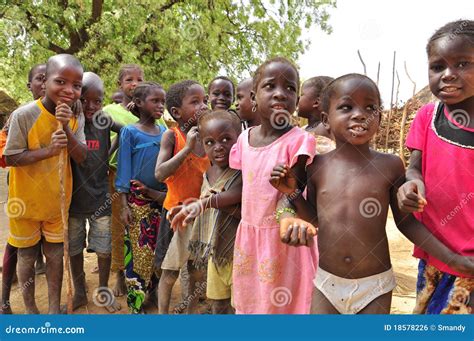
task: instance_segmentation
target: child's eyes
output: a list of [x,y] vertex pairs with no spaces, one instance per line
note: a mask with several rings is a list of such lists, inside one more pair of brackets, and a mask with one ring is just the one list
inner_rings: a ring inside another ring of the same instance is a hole
[[210,146],[214,143],[211,141],[207,141],[204,143],[208,146]]
[[431,65],[430,68],[431,70],[436,72],[438,71],[442,71],[444,68],[445,67],[439,64],[434,64],[436,65]]
[[74,87],[76,90],[81,90],[82,89],[82,85],[78,84],[75,84]]
[[228,142],[228,138],[224,138],[223,137],[222,142],[226,143],[224,142]]
[[463,68],[469,65],[470,63],[467,61],[463,61],[459,63],[458,66],[458,67]]
[[339,110],[346,111],[350,111],[352,108],[352,106],[348,105],[342,105],[337,108]]

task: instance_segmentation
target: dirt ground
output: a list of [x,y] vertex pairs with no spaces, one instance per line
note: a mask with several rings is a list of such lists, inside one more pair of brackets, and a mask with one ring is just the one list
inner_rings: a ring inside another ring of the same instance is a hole
[[[397,286],[394,292],[391,311],[392,314],[410,314],[415,304],[415,292],[417,268],[416,269],[417,262],[411,255],[413,247],[411,243],[397,230],[392,217],[389,217],[387,224],[387,231],[389,238],[391,258],[397,281]],[[94,290],[98,285],[98,275],[91,272],[97,264],[96,255],[85,253],[84,263],[87,283],[89,290],[89,301],[88,305],[77,310],[75,313],[80,314],[107,314],[105,308],[95,305],[91,297]],[[36,302],[41,313],[46,313],[48,305],[46,280],[45,275],[38,275],[36,278]],[[0,212],[0,259],[3,259],[4,248],[8,235],[8,220],[3,209]],[[14,284],[11,295],[11,306],[15,314],[24,314],[23,302],[18,284]],[[6,177],[6,173],[5,169],[0,169],[0,203],[4,206],[7,196]],[[178,280],[174,288],[171,303],[171,309],[179,304],[181,300],[181,288]],[[122,310],[117,314],[128,314],[125,296],[117,298],[122,306]],[[206,302],[201,302],[199,309],[203,314],[209,310]],[[66,284],[63,282],[62,302],[66,302]],[[109,284],[112,287],[116,280],[112,275]],[[150,313],[157,313],[156,308],[147,312]]]

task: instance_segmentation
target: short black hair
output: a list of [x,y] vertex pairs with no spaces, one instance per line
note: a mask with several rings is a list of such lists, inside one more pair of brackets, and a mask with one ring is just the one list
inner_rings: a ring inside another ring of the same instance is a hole
[[431,51],[432,46],[436,40],[446,36],[450,37],[450,39],[454,39],[456,37],[461,35],[466,37],[470,41],[471,45],[474,45],[474,20],[463,20],[461,19],[456,21],[450,22],[439,28],[435,32],[428,41],[426,48],[427,54],[429,55]]
[[296,73],[297,77],[297,93],[299,93],[299,89],[300,83],[299,73],[297,67],[292,62],[287,59],[283,57],[276,57],[266,61],[258,67],[254,74],[253,79],[253,90],[256,94],[256,90],[261,79],[263,73],[265,69],[269,64],[276,63],[280,63],[285,64],[294,69]]
[[104,92],[104,85],[102,79],[96,74],[92,72],[85,72],[83,75],[82,94],[85,94],[89,89],[94,88],[98,89]]
[[172,111],[171,108],[176,107],[178,108],[182,106],[182,101],[189,89],[194,85],[201,85],[197,81],[191,80],[185,80],[171,85],[167,93],[166,100],[166,107],[169,113],[172,115]]
[[35,65],[29,70],[28,75],[28,82],[31,82],[33,78],[33,76],[38,68],[42,67],[46,68],[46,64],[44,63],[40,63],[42,64],[37,64]]
[[227,81],[231,84],[232,88],[232,93],[234,98],[235,94],[235,86],[233,81],[229,78],[225,76],[217,76],[209,82],[207,90],[208,94],[210,93],[210,90],[213,82],[217,80],[222,80]]
[[201,129],[201,126],[207,122],[216,119],[228,120],[238,135],[242,132],[242,126],[241,121],[239,117],[236,113],[232,111],[222,110],[216,110],[214,111],[209,111],[204,114],[199,118],[198,123],[198,128]]
[[53,71],[59,65],[66,64],[73,67],[80,69],[82,73],[83,71],[83,66],[75,56],[68,54],[58,54],[49,58],[46,64],[45,78],[46,77],[47,78],[49,73]]
[[312,94],[316,97],[320,97],[323,90],[330,82],[334,80],[334,78],[327,76],[317,76],[315,77],[309,78],[309,79],[303,82],[302,87],[309,87],[311,90]]
[[124,64],[126,65],[122,65],[119,71],[118,80],[120,82],[121,82],[123,78],[128,72],[136,70],[144,74],[143,70],[139,65],[135,64]]
[[350,79],[359,79],[362,81],[367,81],[372,84],[376,91],[380,107],[382,102],[379,90],[375,82],[370,78],[364,75],[355,73],[351,73],[339,77],[330,82],[324,89],[321,98],[321,106],[323,112],[329,113],[330,102],[331,98],[334,94],[335,89],[340,82]]
[[128,108],[133,113],[138,116],[140,115],[138,108],[135,104],[138,100],[145,101],[147,96],[149,95],[152,89],[156,88],[164,90],[164,88],[159,84],[155,82],[150,81],[146,81],[144,82],[140,82],[136,87],[134,90],[132,99],[131,103]]

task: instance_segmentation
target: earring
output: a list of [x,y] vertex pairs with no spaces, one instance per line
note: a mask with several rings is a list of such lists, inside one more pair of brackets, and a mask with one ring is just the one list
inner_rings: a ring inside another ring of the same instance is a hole
[[257,110],[257,106],[256,103],[253,103],[252,107],[252,111],[254,114]]

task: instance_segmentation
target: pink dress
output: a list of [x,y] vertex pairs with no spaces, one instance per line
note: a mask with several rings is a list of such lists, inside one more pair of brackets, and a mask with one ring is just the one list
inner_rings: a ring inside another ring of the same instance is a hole
[[299,128],[295,127],[270,145],[262,147],[253,147],[249,145],[249,134],[253,128],[243,132],[231,151],[229,164],[231,168],[242,170],[243,187],[242,202],[242,219],[238,229],[235,243],[233,271],[233,301],[237,314],[309,314],[313,287],[312,281],[314,277],[317,264],[317,255],[316,242],[312,248],[288,246],[280,241],[279,228],[274,215],[277,203],[282,195],[269,182],[271,171],[276,164],[294,165],[300,155],[308,155],[308,165],[315,155],[315,138]]

